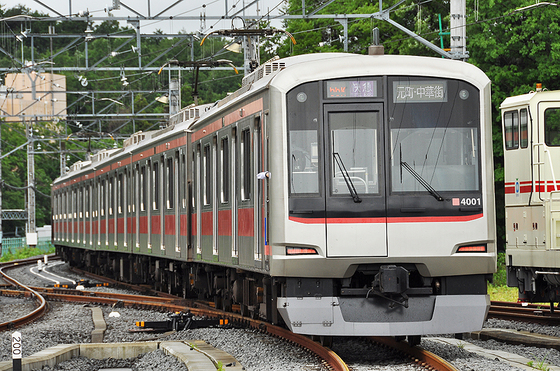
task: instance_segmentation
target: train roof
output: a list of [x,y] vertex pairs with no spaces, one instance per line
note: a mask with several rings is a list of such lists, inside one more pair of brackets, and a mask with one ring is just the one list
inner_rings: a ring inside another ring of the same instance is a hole
[[479,87],[490,84],[489,78],[478,68],[468,63],[441,58],[397,55],[378,55],[374,56],[343,53],[322,53],[305,56],[290,57],[283,60],[287,66],[293,66],[298,68],[287,68],[275,76],[271,84],[277,87],[281,90],[286,91],[299,84],[320,79],[348,78],[353,76],[386,75],[428,76],[466,80]]
[[530,105],[532,100],[536,100],[540,101],[545,100],[558,101],[558,91],[531,91],[530,93],[509,97],[508,97],[500,104],[500,109],[507,109],[513,107],[517,107],[523,105]]
[[108,162],[120,155],[130,153],[136,148],[161,139],[180,130],[192,130],[202,118],[214,115],[237,103],[240,98],[250,96],[268,88],[272,88],[285,92],[300,84],[311,81],[344,78],[356,76],[406,75],[411,76],[462,79],[482,88],[490,84],[488,77],[478,68],[465,62],[440,58],[396,55],[378,55],[374,56],[345,53],[319,53],[294,56],[281,59],[276,57],[264,63],[251,73],[243,78],[242,87],[221,100],[214,103],[185,107],[169,119],[169,126],[161,130],[134,134],[123,142],[123,148],[103,150],[92,156],[91,160],[74,163],[69,172],[54,181],[58,182],[73,177],[80,171],[95,167],[103,163]]
[[430,57],[395,55],[366,55],[346,53],[317,53],[294,56],[281,59],[276,57],[264,63],[244,78],[240,89],[214,104],[206,106],[200,116],[190,122],[189,129],[195,129],[198,120],[216,113],[230,105],[235,104],[238,98],[255,94],[266,88],[273,88],[286,92],[297,85],[311,81],[344,78],[350,78],[354,76],[406,75],[423,77],[427,76],[465,80],[480,88],[490,85],[490,80],[482,70],[475,66],[465,62],[440,58]]

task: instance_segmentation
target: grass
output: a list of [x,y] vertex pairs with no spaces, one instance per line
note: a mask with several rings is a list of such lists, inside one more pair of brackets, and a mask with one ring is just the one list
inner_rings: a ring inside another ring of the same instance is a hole
[[517,302],[518,296],[518,288],[511,288],[507,286],[507,282],[505,260],[505,253],[498,253],[497,271],[494,275],[493,283],[488,285],[488,293],[492,301],[496,301]]
[[31,248],[27,247],[25,248],[18,249],[14,252],[10,252],[3,254],[0,258],[0,262],[8,262],[14,260],[23,259],[35,256],[39,256],[51,254],[55,252],[55,248],[51,247],[47,252],[37,248]]
[[488,293],[492,301],[516,302],[517,302],[518,298],[518,288],[512,288],[505,286],[497,286],[493,284],[488,284]]

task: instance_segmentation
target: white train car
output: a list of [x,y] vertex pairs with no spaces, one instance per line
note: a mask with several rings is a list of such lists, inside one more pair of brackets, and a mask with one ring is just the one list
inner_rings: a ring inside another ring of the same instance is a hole
[[556,178],[560,175],[560,91],[544,91],[537,83],[537,89],[527,94],[506,98],[500,106],[503,126],[506,222],[506,260],[509,286],[519,288],[519,300],[531,302],[548,302],[552,303],[560,301],[560,179]]
[[[490,304],[485,284],[496,270],[494,193],[490,110],[490,80],[477,68],[464,62],[412,56],[368,56],[336,53],[299,56],[270,61],[245,78],[241,89],[213,105],[187,108],[171,119],[171,126],[159,132],[144,134],[100,160],[78,166],[53,184],[54,243],[68,261],[131,281],[147,283],[189,296],[212,298],[224,309],[238,303],[243,313],[286,324],[293,332],[324,336],[368,335],[411,336],[415,343],[421,334],[456,333],[480,329]],[[80,217],[80,205],[93,208]],[[80,239],[69,231],[83,231]]]

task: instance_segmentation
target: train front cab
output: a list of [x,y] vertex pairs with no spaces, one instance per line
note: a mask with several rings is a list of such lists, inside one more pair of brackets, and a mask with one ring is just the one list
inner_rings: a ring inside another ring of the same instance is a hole
[[560,151],[560,91],[543,91],[539,90],[527,94],[508,98],[501,104],[505,172],[506,240],[506,259],[508,286],[518,288],[520,301],[555,303],[560,301],[560,194]]
[[413,335],[462,332],[481,328],[489,303],[486,293],[486,280],[495,270],[492,154],[490,145],[483,145],[490,136],[488,111],[480,107],[489,107],[489,85],[484,75],[479,86],[456,79],[409,76],[373,76],[307,82],[287,91],[287,220],[282,243],[276,245],[277,235],[271,230],[273,260],[272,275],[287,275],[277,307],[291,330],[297,333],[321,335]]

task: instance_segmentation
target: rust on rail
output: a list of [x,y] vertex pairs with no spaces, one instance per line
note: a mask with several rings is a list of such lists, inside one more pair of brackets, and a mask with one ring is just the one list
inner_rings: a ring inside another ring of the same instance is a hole
[[418,364],[431,370],[444,371],[459,371],[451,364],[440,357],[428,351],[416,346],[412,347],[407,342],[397,342],[394,338],[386,337],[369,337],[369,339],[377,343],[383,344],[400,351],[406,354]]

